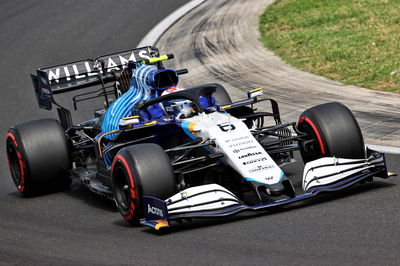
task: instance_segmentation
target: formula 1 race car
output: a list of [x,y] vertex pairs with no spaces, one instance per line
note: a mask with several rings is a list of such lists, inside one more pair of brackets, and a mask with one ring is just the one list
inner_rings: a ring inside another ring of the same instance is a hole
[[[359,125],[349,109],[340,103],[325,103],[304,111],[297,122],[281,123],[277,101],[264,97],[261,88],[249,90],[246,97],[234,103],[220,84],[207,84],[185,89],[178,87],[179,76],[189,72],[185,69],[175,71],[164,67],[162,61],[172,59],[173,55],[160,55],[157,48],[148,46],[120,53],[103,56],[93,60],[85,60],[62,65],[38,69],[32,79],[39,106],[50,111],[53,105],[57,106],[59,120],[46,119],[27,122],[11,127],[7,136],[6,145],[11,174],[18,191],[28,196],[66,188],[73,177],[78,178],[92,191],[114,200],[124,219],[133,224],[143,224],[157,229],[170,226],[172,221],[181,221],[192,218],[228,216],[247,210],[260,210],[291,203],[313,197],[320,193],[340,190],[357,183],[372,181],[373,177],[387,178],[392,175],[387,172],[384,154],[365,148]],[[75,110],[80,102],[96,98],[104,98],[104,108],[93,111],[95,118],[78,124],[73,124],[70,111],[58,104],[54,99],[54,95],[93,87],[95,89],[73,96]],[[299,151],[305,164],[301,188],[295,186],[281,168],[285,164],[294,162],[294,151]],[[271,105],[272,112],[256,111],[255,104],[266,102]]]

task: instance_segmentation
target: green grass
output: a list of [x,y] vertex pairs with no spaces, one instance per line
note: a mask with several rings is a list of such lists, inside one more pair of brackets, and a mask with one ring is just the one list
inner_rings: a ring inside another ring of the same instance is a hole
[[377,90],[395,92],[400,93],[400,0],[278,0],[266,9],[260,19],[260,28],[263,44],[269,49],[273,51],[284,60],[295,67],[345,83]]

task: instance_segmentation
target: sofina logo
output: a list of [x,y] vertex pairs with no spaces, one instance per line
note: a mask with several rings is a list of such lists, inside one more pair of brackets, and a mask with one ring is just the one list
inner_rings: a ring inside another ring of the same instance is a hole
[[148,213],[149,213],[160,216],[161,217],[163,217],[163,213],[161,209],[154,207],[153,207],[148,204]]
[[249,170],[250,173],[253,173],[267,170],[272,169],[275,167],[272,165],[260,165],[262,166],[258,166]]

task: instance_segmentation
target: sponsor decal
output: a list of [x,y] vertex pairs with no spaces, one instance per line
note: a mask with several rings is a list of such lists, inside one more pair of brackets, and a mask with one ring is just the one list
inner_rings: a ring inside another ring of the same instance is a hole
[[243,165],[247,165],[252,164],[258,162],[265,161],[268,159],[265,157],[257,159],[256,159],[244,162],[243,161]]
[[163,213],[161,209],[151,206],[148,203],[148,213],[149,213],[160,216],[161,217],[163,217]]
[[[93,64],[93,61],[87,61],[75,62],[74,64],[66,65],[55,68],[44,70],[47,72],[49,81],[59,83],[61,78],[67,81],[76,80],[89,77],[98,75],[98,73],[103,73],[101,67],[97,64]],[[147,50],[138,50],[127,53],[119,54],[106,57],[98,58],[104,63],[104,67],[107,73],[112,72],[110,71],[114,70],[120,71],[126,66],[129,61],[137,62],[144,59],[149,59],[150,57]]]
[[51,97],[51,91],[45,88],[38,88],[37,87],[36,92],[39,98],[43,100],[47,99]]
[[249,136],[244,136],[236,138],[233,139],[229,139],[225,141],[227,143],[232,141],[233,142],[234,142],[245,139],[249,138]]
[[234,154],[235,153],[239,153],[246,150],[256,148],[256,146],[246,146],[248,147],[243,147],[234,149],[232,150]]
[[238,159],[241,159],[253,156],[259,155],[263,154],[260,152],[256,152],[250,153],[249,151],[249,153],[239,156]]
[[248,139],[250,137],[248,136],[244,136],[242,137],[231,139],[225,140],[225,142],[231,142],[232,141],[233,142],[245,139]]
[[249,170],[250,173],[254,173],[269,170],[267,169],[272,169],[275,167],[272,165],[260,165],[258,166],[253,168]]
[[249,136],[242,136],[244,137],[240,137],[232,139],[232,141],[237,141],[249,138]]
[[269,181],[273,179],[273,176],[270,176],[265,178],[267,182],[268,181]]
[[253,140],[247,140],[243,141],[240,142],[236,143],[235,143],[228,145],[229,148],[236,147],[248,144],[253,143]]
[[235,130],[236,128],[233,124],[225,123],[224,124],[220,124],[216,125],[220,128],[221,131],[226,132]]
[[102,71],[98,68],[93,66],[93,62],[89,61],[85,61],[81,62],[77,62],[77,63],[56,68],[47,70],[48,78],[50,82],[54,82],[59,83],[59,79],[63,78],[67,81],[75,80],[89,77],[97,75],[98,73],[102,73]]

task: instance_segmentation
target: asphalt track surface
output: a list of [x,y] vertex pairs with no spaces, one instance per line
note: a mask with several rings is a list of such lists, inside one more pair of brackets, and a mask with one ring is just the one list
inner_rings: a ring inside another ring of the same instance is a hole
[[280,103],[280,111],[283,121],[297,121],[299,116],[305,109],[322,103],[335,101],[343,103],[353,111],[360,125],[367,143],[379,145],[400,147],[400,94],[386,93],[350,86],[296,69],[284,62],[272,52],[266,50],[259,41],[258,18],[267,5],[271,4],[274,0],[221,0],[217,1],[207,1],[187,15],[170,28],[160,39],[157,45],[162,51],[167,51],[175,54],[177,59],[168,62],[168,66],[176,66],[180,68],[188,68],[191,75],[183,76],[181,84],[187,87],[197,85],[203,82],[217,82],[222,84],[228,89],[230,94],[236,99],[244,96],[243,90],[261,87],[265,89],[265,96],[275,98]]
[[[76,182],[68,191],[34,198],[23,198],[16,192],[6,165],[4,142],[1,142],[0,151],[3,155],[0,165],[0,265],[160,265],[184,264],[219,265],[279,264],[290,265],[352,264],[375,265],[399,263],[398,247],[400,243],[399,220],[399,183],[398,178],[359,185],[338,193],[326,195],[288,208],[259,214],[245,213],[235,217],[218,220],[199,220],[181,225],[177,224],[172,229],[160,234],[143,227],[130,227],[122,220],[113,203],[89,192]],[[151,1],[151,6],[144,7],[143,3],[150,5],[149,1],[4,1],[0,1],[1,63],[1,120],[0,135],[5,136],[9,126],[18,122],[47,117],[55,117],[55,114],[38,109],[29,76],[35,68],[109,53],[134,47],[147,32],[161,19],[186,1],[160,1]],[[400,172],[398,155],[388,155],[388,166],[391,171]],[[285,171],[298,182],[301,163],[298,167],[290,166]],[[74,120],[86,119],[86,115],[76,114]],[[67,104],[70,99],[59,99],[60,103]],[[92,106],[83,109],[91,112]]]

